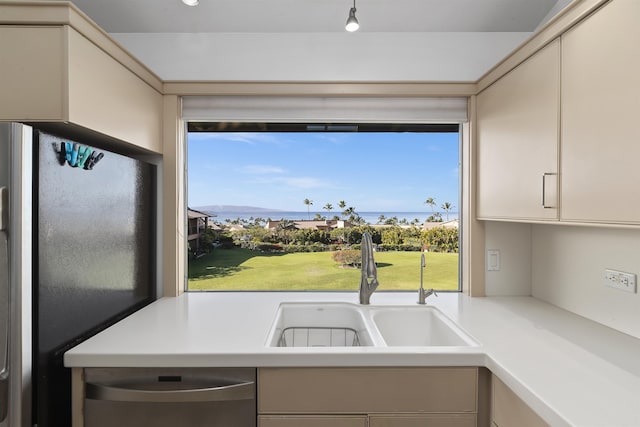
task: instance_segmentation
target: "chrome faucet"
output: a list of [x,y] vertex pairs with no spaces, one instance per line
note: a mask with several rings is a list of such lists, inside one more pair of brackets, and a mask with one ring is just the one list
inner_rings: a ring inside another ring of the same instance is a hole
[[364,232],[362,237],[361,250],[361,279],[359,291],[359,296],[360,304],[367,305],[370,303],[370,298],[372,294],[378,286],[377,271],[373,253],[373,245],[371,236],[368,232]]
[[420,287],[418,291],[418,304],[425,304],[426,298],[433,294],[437,297],[437,293],[432,289],[424,289],[423,284],[423,273],[426,266],[424,251],[421,255],[420,283]]

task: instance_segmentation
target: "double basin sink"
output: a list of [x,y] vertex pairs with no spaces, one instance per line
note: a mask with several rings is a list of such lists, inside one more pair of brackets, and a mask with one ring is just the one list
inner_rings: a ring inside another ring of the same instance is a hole
[[334,302],[319,303],[293,302],[280,303],[267,340],[267,346],[274,347],[407,347],[465,347],[478,346],[478,343],[434,306],[379,306]]

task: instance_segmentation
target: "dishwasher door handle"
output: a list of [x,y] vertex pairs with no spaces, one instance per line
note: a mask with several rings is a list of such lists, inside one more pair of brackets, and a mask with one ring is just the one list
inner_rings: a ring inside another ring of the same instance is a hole
[[244,383],[234,384],[216,387],[187,389],[165,390],[148,390],[138,389],[134,386],[126,387],[118,387],[93,383],[87,383],[85,389],[86,399],[125,402],[203,402],[248,400],[255,398],[255,382],[246,382]]

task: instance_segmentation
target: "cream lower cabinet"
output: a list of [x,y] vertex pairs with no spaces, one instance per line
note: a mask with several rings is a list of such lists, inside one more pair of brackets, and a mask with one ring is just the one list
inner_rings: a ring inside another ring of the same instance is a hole
[[560,53],[559,41],[557,39],[480,93],[477,97],[477,207],[478,219],[549,220],[558,220],[558,165]]
[[429,415],[371,415],[369,418],[369,427],[475,427],[477,424],[477,419],[475,415],[469,414],[431,414]]
[[640,39],[640,0],[612,0],[586,20],[562,35],[562,91],[561,192],[562,196],[561,219],[567,221],[640,224],[640,166],[640,127],[637,122],[640,117],[640,57],[637,46]]
[[368,427],[368,421],[367,416],[329,416],[313,415],[304,416],[290,415],[260,415],[258,418],[258,427],[347,427]]
[[265,415],[259,416],[258,427],[476,427],[476,414],[435,414],[423,415],[401,414],[387,414],[385,415],[353,416],[318,416],[311,415],[307,416],[287,415]]
[[415,427],[422,426],[445,427],[469,427],[486,424],[478,422],[479,414],[484,412],[479,408],[478,367],[450,368],[262,368],[258,370],[258,427],[322,427],[326,426]]
[[546,427],[549,425],[543,420],[518,397],[499,379],[494,375],[492,375],[491,410],[492,427]]

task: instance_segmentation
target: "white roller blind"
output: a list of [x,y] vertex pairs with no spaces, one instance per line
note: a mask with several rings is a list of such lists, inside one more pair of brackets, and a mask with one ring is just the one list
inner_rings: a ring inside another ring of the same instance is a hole
[[182,115],[185,120],[198,121],[269,122],[288,122],[292,123],[305,122],[357,123],[461,123],[467,121],[467,97],[461,97],[393,98],[357,97],[282,97],[260,96],[185,96],[183,100]]

